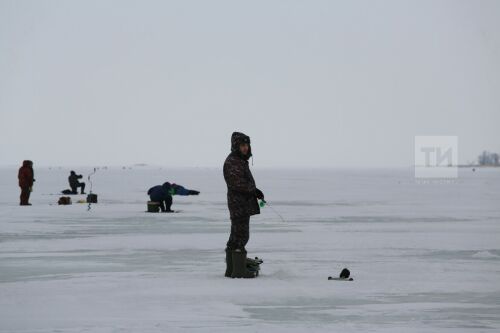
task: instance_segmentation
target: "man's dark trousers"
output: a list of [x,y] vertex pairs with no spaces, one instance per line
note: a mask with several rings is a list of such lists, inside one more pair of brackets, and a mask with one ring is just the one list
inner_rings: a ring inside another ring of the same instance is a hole
[[227,243],[227,247],[232,250],[240,249],[241,250],[245,250],[245,247],[249,240],[249,224],[250,216],[240,217],[231,219],[231,230],[229,239]]

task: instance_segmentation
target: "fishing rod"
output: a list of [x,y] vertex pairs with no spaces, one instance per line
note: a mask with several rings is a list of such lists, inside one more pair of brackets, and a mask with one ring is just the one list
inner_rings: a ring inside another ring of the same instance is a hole
[[[90,184],[90,189],[88,198],[92,196],[92,185],[91,176],[92,176],[97,172],[97,168],[94,167],[93,171],[92,173],[88,175],[88,180]],[[91,210],[91,206],[92,200],[87,200],[88,202],[88,209],[86,210],[90,211]]]
[[286,223],[285,219],[282,216],[279,212],[274,209],[275,208],[271,206],[268,202],[263,199],[261,199],[261,207],[265,207],[263,206],[266,205],[273,210],[274,213],[280,218],[282,222]]

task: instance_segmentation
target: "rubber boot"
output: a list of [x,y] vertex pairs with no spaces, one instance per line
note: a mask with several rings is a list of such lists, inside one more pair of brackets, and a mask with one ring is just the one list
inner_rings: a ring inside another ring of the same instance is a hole
[[228,248],[225,249],[226,255],[226,268],[225,277],[230,277],[232,276],[233,268],[232,251]]
[[255,273],[248,270],[247,271],[246,264],[246,255],[247,255],[246,251],[243,251],[239,249],[237,250],[232,251],[232,256],[233,270],[231,276],[233,278],[255,278],[256,274]]

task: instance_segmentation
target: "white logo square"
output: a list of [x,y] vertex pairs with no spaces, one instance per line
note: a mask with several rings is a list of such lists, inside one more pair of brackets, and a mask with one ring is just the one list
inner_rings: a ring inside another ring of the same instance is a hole
[[458,178],[458,136],[415,136],[415,178]]

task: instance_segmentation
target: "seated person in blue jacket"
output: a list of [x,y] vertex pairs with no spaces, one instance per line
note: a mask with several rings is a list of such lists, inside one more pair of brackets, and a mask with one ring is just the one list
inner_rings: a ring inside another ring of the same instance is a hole
[[153,187],[149,189],[147,193],[150,197],[150,201],[159,202],[161,211],[164,212],[174,212],[171,209],[173,195],[180,195],[184,196],[191,195],[197,195],[201,192],[187,189],[180,185],[175,184],[171,184],[168,182],[166,182],[162,185],[158,185]]

